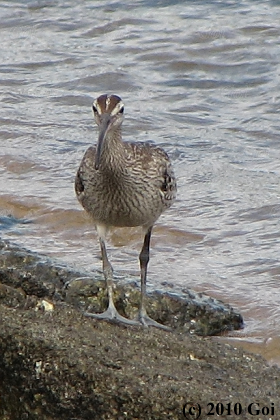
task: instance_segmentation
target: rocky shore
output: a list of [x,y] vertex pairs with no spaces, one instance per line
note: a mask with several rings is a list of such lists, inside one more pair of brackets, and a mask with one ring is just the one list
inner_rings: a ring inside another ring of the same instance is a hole
[[[262,358],[214,340],[210,336],[241,327],[243,321],[240,314],[221,302],[187,290],[177,293],[156,292],[150,295],[148,310],[155,319],[173,327],[172,332],[136,327],[126,327],[86,318],[82,313],[85,309],[96,311],[102,310],[106,305],[106,292],[99,273],[93,273],[92,278],[53,263],[47,259],[2,241],[0,245],[0,420],[33,420],[131,419],[213,419],[217,418],[236,419],[280,419],[280,372],[277,367],[268,367]],[[136,313],[139,302],[139,290],[133,283],[119,282],[116,288],[116,299],[118,308],[122,314],[130,318]]]

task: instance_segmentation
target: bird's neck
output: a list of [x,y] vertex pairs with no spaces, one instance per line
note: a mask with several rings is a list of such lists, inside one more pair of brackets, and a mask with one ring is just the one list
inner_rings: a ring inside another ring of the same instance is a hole
[[107,135],[104,141],[104,145],[101,157],[100,167],[100,171],[112,174],[119,175],[124,172],[125,164],[124,146],[122,138],[121,128],[118,128],[113,131],[110,131]]

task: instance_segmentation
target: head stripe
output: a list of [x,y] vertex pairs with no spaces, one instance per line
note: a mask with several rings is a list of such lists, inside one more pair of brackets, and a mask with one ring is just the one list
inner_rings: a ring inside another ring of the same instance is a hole
[[100,96],[95,100],[93,104],[96,108],[99,114],[100,115],[104,113],[108,113],[114,115],[116,115],[123,106],[123,104],[121,98],[116,95],[109,95],[105,94]]

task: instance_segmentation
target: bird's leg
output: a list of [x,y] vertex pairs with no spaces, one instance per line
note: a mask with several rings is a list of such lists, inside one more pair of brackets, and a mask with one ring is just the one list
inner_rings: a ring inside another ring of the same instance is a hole
[[100,314],[95,314],[86,312],[85,315],[89,317],[106,320],[113,321],[130,325],[139,325],[139,322],[134,320],[130,320],[122,316],[118,313],[113,300],[113,272],[112,267],[108,259],[106,249],[104,238],[100,237],[99,239],[101,248],[102,259],[103,263],[103,271],[106,283],[107,291],[109,300],[109,304],[107,310]]
[[146,233],[144,239],[143,246],[139,256],[141,273],[141,295],[139,315],[139,321],[146,327],[151,326],[163,329],[167,331],[171,331],[171,328],[168,327],[159,323],[148,316],[146,310],[146,288],[147,272],[147,268],[149,260],[149,252],[152,227],[150,227]]

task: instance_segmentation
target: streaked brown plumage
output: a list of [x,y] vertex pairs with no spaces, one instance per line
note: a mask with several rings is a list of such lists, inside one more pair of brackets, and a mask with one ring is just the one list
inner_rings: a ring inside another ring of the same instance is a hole
[[[166,328],[147,316],[145,307],[146,279],[147,268],[149,257],[149,246],[152,227],[163,211],[170,207],[175,198],[176,190],[176,180],[167,154],[160,148],[147,143],[127,142],[122,141],[121,128],[124,107],[120,98],[115,95],[102,95],[93,102],[93,109],[96,122],[99,127],[99,137],[96,147],[89,147],[84,156],[76,176],[75,185],[76,194],[79,201],[92,218],[98,232],[101,248],[104,274],[107,284],[109,299],[109,308],[104,314],[86,314],[90,316],[105,319],[111,319],[129,324],[135,324],[152,325],[158,327]],[[112,281],[112,268],[107,257],[105,242],[106,231],[111,226],[142,226],[145,232],[145,237],[143,247],[139,257],[141,270],[141,303],[138,321],[129,320],[119,315],[116,310],[113,302]]]

